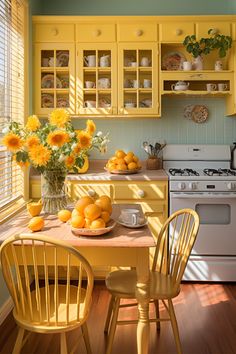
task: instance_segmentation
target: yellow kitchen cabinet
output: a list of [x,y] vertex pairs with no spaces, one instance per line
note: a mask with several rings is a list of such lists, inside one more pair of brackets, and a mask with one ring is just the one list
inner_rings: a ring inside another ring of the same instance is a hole
[[34,28],[33,37],[34,42],[41,42],[45,43],[49,42],[51,43],[60,42],[67,43],[72,42],[72,44],[75,40],[74,29],[74,24],[70,23],[63,24],[61,23],[42,23],[44,24],[38,23],[40,24],[35,24]]
[[70,114],[75,114],[75,55],[74,44],[64,43],[38,43],[34,45],[34,67],[35,77],[34,86],[34,112],[39,115],[47,116],[54,108],[66,108]]
[[157,30],[158,26],[157,23],[150,23],[150,20],[149,23],[143,23],[143,22],[119,24],[117,29],[118,37],[118,42],[156,42],[158,38]]
[[96,199],[102,195],[106,195],[112,198],[112,187],[110,183],[107,183],[107,184],[103,182],[99,183],[94,183],[90,181],[89,182],[89,183],[85,181],[78,181],[80,182],[75,181],[71,181],[71,199],[75,201],[84,196],[89,196],[95,199]]
[[77,45],[76,70],[76,83],[77,87],[76,91],[77,111],[80,115],[112,115],[117,113],[117,55],[116,44],[112,43],[83,43]]
[[160,106],[159,108],[160,96],[158,82],[158,50],[157,43],[135,43],[127,42],[127,43],[118,43],[118,114],[123,115],[141,115],[145,116],[151,115],[160,116]]
[[112,42],[116,42],[116,28],[115,24],[95,23],[86,23],[81,24],[76,24],[76,42],[87,43],[98,43],[102,42],[107,43]]
[[173,43],[176,42],[180,42],[182,43],[184,39],[187,35],[190,35],[195,34],[194,22],[180,22],[170,21],[172,22],[161,23],[159,27],[160,29],[160,42],[169,42]]
[[212,21],[200,22],[200,21],[196,23],[196,35],[197,39],[203,38],[209,36],[208,32],[211,28],[213,31],[213,33],[222,34],[227,36],[231,36],[231,23],[227,21]]

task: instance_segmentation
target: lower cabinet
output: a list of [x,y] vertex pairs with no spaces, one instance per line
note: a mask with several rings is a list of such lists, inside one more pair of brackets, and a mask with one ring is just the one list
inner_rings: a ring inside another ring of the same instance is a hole
[[[114,181],[110,182],[80,181],[73,180],[75,181],[68,181],[67,185],[67,189],[70,199],[74,202],[83,196],[88,195],[96,199],[97,198],[102,195],[106,195],[110,197],[113,203],[118,204],[137,204],[141,205],[144,215],[148,218],[149,226],[155,238],[157,239],[160,230],[168,215],[168,181]],[[35,199],[40,197],[40,180],[32,180],[30,184],[31,198]],[[103,278],[110,269],[107,267],[97,267],[94,271],[96,278]],[[155,249],[150,249],[150,265],[152,261]]]

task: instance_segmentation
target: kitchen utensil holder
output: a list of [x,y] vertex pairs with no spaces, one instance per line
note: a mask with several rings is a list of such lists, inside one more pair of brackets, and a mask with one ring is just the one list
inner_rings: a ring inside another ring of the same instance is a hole
[[146,161],[146,169],[149,170],[155,170],[162,169],[162,159],[155,157],[149,157]]

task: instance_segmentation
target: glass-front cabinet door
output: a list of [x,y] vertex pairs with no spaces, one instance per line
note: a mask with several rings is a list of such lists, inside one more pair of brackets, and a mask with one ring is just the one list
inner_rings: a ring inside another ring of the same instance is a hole
[[74,44],[60,44],[49,43],[45,44],[35,44],[35,105],[34,110],[37,115],[46,115],[56,108],[66,108],[70,114],[75,114],[75,59]]
[[118,114],[127,115],[159,115],[159,101],[158,78],[158,57],[157,44],[153,43],[126,43],[124,44],[119,44],[118,51],[119,51],[118,74],[119,79],[118,84]]
[[76,71],[77,79],[77,95],[77,110],[78,114],[102,115],[117,114],[117,58],[116,45],[111,43],[89,44],[79,44],[77,48],[77,67]]

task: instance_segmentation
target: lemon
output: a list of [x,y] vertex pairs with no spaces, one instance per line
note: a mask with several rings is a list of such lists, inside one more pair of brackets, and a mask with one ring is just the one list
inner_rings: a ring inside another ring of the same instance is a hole
[[63,222],[67,222],[71,217],[71,212],[69,210],[63,209],[64,210],[60,210],[58,213],[58,219]]
[[32,231],[34,232],[36,231],[40,231],[44,226],[44,221],[42,217],[36,216],[37,217],[33,217],[28,224],[28,228]]

